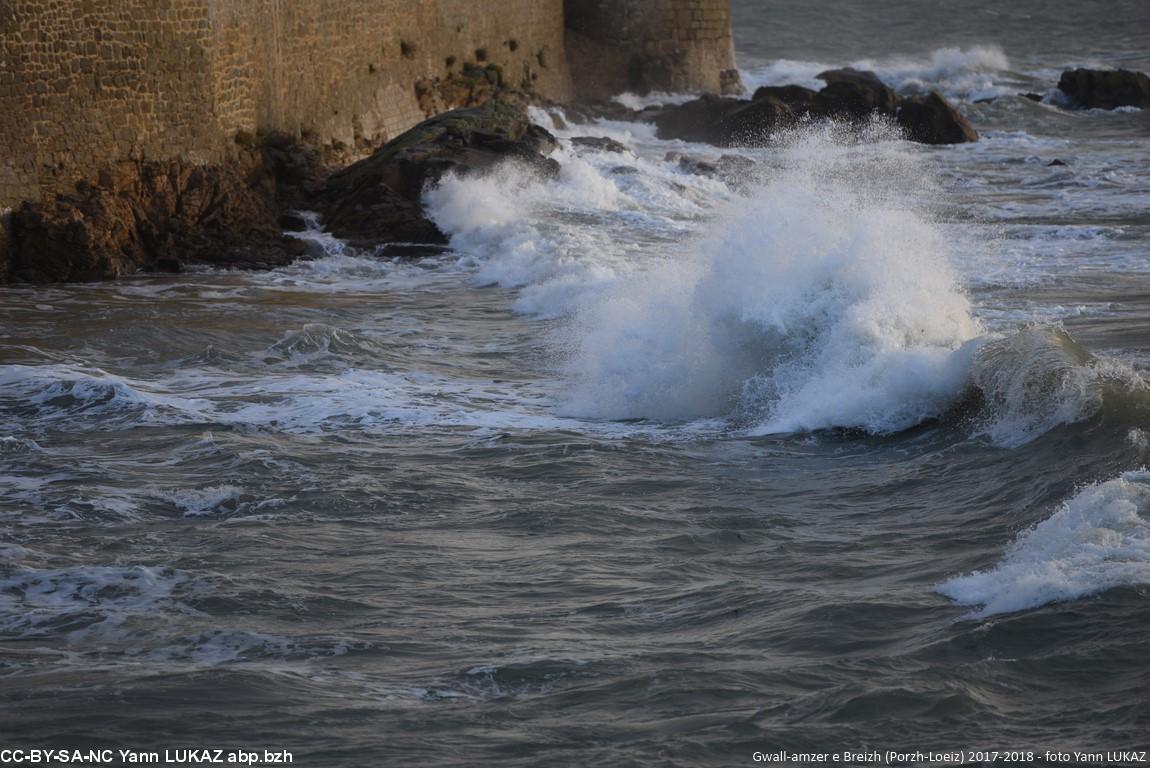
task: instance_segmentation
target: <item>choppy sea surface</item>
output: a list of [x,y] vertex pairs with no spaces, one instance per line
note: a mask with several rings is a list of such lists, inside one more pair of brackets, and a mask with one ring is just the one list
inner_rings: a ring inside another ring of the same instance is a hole
[[[604,122],[560,130],[562,177],[544,182],[509,167],[493,178],[449,179],[425,198],[453,251],[418,264],[350,251],[318,230],[309,234],[326,256],[265,274],[202,271],[101,284],[3,289],[0,313],[0,731],[12,745],[287,748],[302,766],[722,766],[752,764],[753,752],[891,749],[1145,750],[1150,711],[1150,113],[1063,110],[1053,90],[1060,70],[1073,64],[1150,69],[1144,2],[885,4],[736,2],[738,52],[747,85],[813,81],[828,66],[870,67],[906,94],[938,88],[972,119],[983,141],[942,149],[905,143],[885,127],[804,126],[744,154],[757,165],[733,180],[693,175],[665,156],[672,151],[712,160],[732,151],[658,140],[648,125]],[[629,149],[616,155],[571,146],[575,135],[611,136]]]

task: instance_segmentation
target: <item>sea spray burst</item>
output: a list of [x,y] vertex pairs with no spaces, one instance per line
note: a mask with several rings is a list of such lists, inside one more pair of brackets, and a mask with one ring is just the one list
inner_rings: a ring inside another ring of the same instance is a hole
[[733,202],[707,235],[689,244],[683,253],[621,283],[580,317],[581,336],[569,370],[576,382],[568,408],[572,413],[602,417],[677,420],[720,415],[732,416],[758,433],[842,427],[889,433],[941,414],[964,390],[971,349],[966,345],[982,333],[947,258],[953,246],[921,203],[933,192],[924,162],[872,125],[863,144],[830,125],[799,134],[779,149],[760,189],[748,199]]

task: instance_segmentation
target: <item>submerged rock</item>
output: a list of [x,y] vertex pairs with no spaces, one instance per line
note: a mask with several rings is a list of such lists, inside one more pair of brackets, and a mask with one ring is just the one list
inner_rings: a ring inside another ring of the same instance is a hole
[[1075,106],[1082,108],[1111,109],[1126,106],[1142,108],[1150,108],[1150,77],[1143,73],[1126,70],[1093,70],[1080,68],[1063,72],[1057,86],[1071,101]]
[[446,238],[424,214],[420,199],[426,185],[435,183],[449,173],[466,174],[485,172],[506,161],[513,161],[543,176],[556,176],[560,165],[546,156],[559,146],[555,138],[544,129],[531,123],[523,106],[496,99],[478,107],[452,111],[427,120],[380,148],[370,157],[331,176],[316,205],[323,214],[325,227],[338,237],[357,242],[379,243],[400,242],[445,244]]
[[619,141],[605,137],[575,137],[570,140],[574,146],[595,151],[622,154],[628,151],[627,147]]
[[757,167],[757,163],[752,159],[739,155],[725,154],[714,160],[707,160],[695,156],[682,154],[678,152],[668,152],[664,159],[668,162],[674,162],[682,172],[718,179],[735,188],[744,188]]
[[953,144],[977,141],[979,137],[977,132],[960,112],[955,109],[937,92],[932,92],[928,95],[903,99],[899,104],[897,112],[897,120],[909,140],[927,144]]

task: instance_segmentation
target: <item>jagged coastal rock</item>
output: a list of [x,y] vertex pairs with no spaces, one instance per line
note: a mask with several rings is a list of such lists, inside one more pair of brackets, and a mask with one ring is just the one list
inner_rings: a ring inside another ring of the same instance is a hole
[[1081,68],[1063,71],[1057,86],[1069,99],[1074,106],[1081,108],[1110,110],[1121,107],[1150,108],[1150,77],[1143,73],[1126,70],[1094,70]]
[[101,174],[93,183],[80,183],[73,194],[56,196],[50,203],[27,202],[11,215],[10,271],[16,279],[34,282],[86,281],[113,278],[141,270],[178,271],[184,263],[196,262],[228,267],[265,268],[289,263],[306,252],[302,243],[285,237],[276,222],[274,176],[261,152],[240,151],[232,165],[193,165],[181,162],[121,164]]
[[965,117],[938,93],[933,91],[925,96],[908,97],[900,100],[895,116],[897,122],[908,139],[919,143],[937,145],[966,143],[978,141],[979,137],[977,132]]
[[706,95],[695,100],[667,108],[653,117],[660,138],[701,142],[724,146],[756,145],[765,142],[773,131],[788,127],[801,119],[835,119],[856,122],[878,115],[896,121],[909,140],[929,144],[951,144],[978,141],[978,135],[967,119],[936,92],[923,96],[901,98],[872,72],[844,68],[823,72],[818,77],[827,83],[821,91],[816,91],[797,85],[758,88],[750,101]]
[[550,133],[531,122],[523,106],[498,98],[481,106],[445,113],[422,123],[379,149],[370,157],[332,175],[317,201],[326,228],[338,237],[360,243],[389,243],[394,242],[442,244],[447,240],[424,215],[419,199],[427,184],[436,182],[448,173],[465,175],[489,170],[498,163],[510,160],[548,177],[558,174],[558,162],[548,157],[559,145]]

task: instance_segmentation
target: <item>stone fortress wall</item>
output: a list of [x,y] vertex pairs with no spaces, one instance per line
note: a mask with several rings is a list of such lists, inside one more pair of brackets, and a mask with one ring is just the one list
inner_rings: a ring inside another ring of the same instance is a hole
[[464,66],[495,67],[509,86],[529,87],[543,97],[561,102],[579,95],[601,97],[634,86],[718,91],[720,70],[733,68],[728,0],[463,0],[0,0],[0,212],[25,200],[46,199],[120,161],[183,159],[196,164],[226,163],[236,143],[263,132],[283,131],[320,146],[343,148],[349,158],[364,154],[447,105],[436,103],[435,91],[419,85],[465,75]]
[[586,99],[603,99],[624,91],[686,91],[733,92],[739,88],[735,64],[729,0],[569,0],[566,4],[567,47],[570,60],[578,63],[579,75],[575,81],[577,96]]

